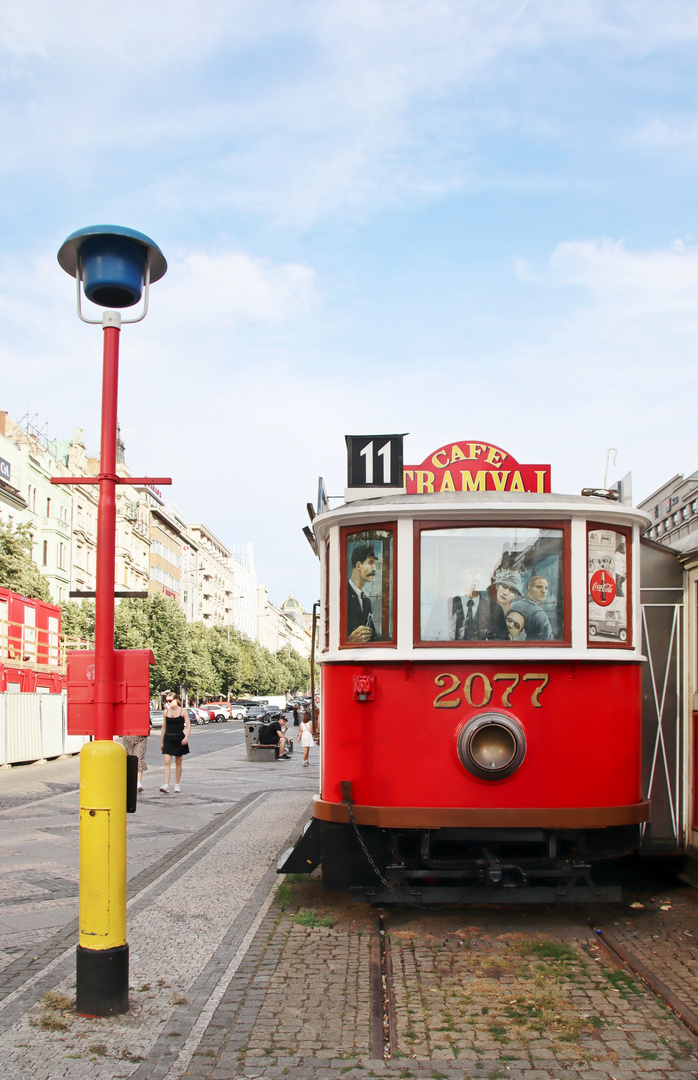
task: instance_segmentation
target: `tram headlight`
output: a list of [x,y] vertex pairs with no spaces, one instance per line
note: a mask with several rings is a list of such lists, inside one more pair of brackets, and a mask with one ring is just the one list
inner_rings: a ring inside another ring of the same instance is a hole
[[473,775],[479,778],[498,780],[511,776],[520,766],[524,759],[526,751],[526,741],[524,732],[519,723],[510,716],[494,712],[490,712],[476,716],[467,722],[460,732],[457,745],[458,755],[465,768]]

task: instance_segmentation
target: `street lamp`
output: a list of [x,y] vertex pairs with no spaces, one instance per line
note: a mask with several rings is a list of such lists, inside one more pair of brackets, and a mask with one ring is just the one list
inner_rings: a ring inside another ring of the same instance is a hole
[[[142,321],[147,311],[150,284],[163,276],[168,266],[159,248],[146,235],[124,227],[102,225],[85,228],[71,234],[58,251],[58,264],[76,280],[78,314],[82,321],[104,326],[100,467],[98,477],[55,477],[51,483],[99,484],[94,667],[90,730],[95,738],[81,750],[80,779],[79,937],[76,961],[76,1010],[96,1017],[128,1012],[128,946],[126,938],[126,754],[122,745],[114,743],[116,706],[128,701],[132,686],[124,675],[127,657],[114,651],[114,596],[117,483],[170,484],[170,478],[121,478],[116,473],[116,460],[119,337],[121,324]],[[89,319],[82,314],[81,285],[87,298],[104,309],[101,319]],[[138,317],[124,320],[117,309],[136,306],[145,292],[143,310]],[[68,698],[70,719],[71,689],[69,677]]]

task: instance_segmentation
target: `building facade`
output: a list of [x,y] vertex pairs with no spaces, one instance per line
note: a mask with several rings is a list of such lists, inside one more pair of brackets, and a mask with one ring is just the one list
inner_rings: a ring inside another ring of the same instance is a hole
[[259,585],[257,590],[258,600],[258,641],[273,654],[288,647],[305,659],[311,656],[312,637],[312,616],[307,614],[291,592],[280,607],[276,607],[270,602],[266,585]]
[[61,471],[57,445],[29,426],[24,428],[12,421],[6,412],[0,412],[0,517],[6,525],[27,524],[30,529],[32,558],[47,579],[54,602],[59,603],[69,600],[72,564],[71,541],[73,507],[72,492],[64,487],[51,485],[50,478]]
[[222,625],[233,629],[235,581],[231,552],[215,535],[211,530],[201,523],[189,523],[185,529],[190,544],[198,549],[198,603],[197,620],[207,625]]

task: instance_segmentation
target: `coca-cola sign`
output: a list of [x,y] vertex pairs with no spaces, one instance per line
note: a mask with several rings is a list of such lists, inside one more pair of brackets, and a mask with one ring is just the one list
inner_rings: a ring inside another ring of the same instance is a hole
[[617,588],[614,578],[608,571],[602,569],[597,571],[592,574],[589,583],[590,594],[593,601],[600,607],[607,607],[612,603],[616,596]]

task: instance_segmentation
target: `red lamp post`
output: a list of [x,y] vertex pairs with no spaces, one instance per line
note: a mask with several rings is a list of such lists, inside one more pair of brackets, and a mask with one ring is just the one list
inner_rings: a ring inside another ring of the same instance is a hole
[[[126,756],[123,746],[113,742],[114,735],[147,733],[150,715],[140,707],[148,704],[148,666],[153,654],[148,650],[115,651],[114,646],[114,593],[117,484],[170,484],[170,478],[120,478],[116,472],[119,339],[121,324],[141,321],[147,312],[150,283],[162,277],[168,266],[159,248],[145,235],[116,226],[95,226],[71,234],[57,253],[60,266],[76,279],[78,315],[83,321],[104,326],[100,469],[98,477],[55,477],[52,484],[99,484],[96,590],[95,654],[68,654],[68,730],[93,735],[93,740],[82,748],[80,771],[80,876],[79,941],[76,960],[76,1009],[85,1015],[104,1016],[128,1011],[128,946],[126,939]],[[81,281],[87,298],[106,309],[99,320],[84,318],[81,305]],[[137,318],[123,319],[118,309],[137,305],[145,291],[143,310]]]

